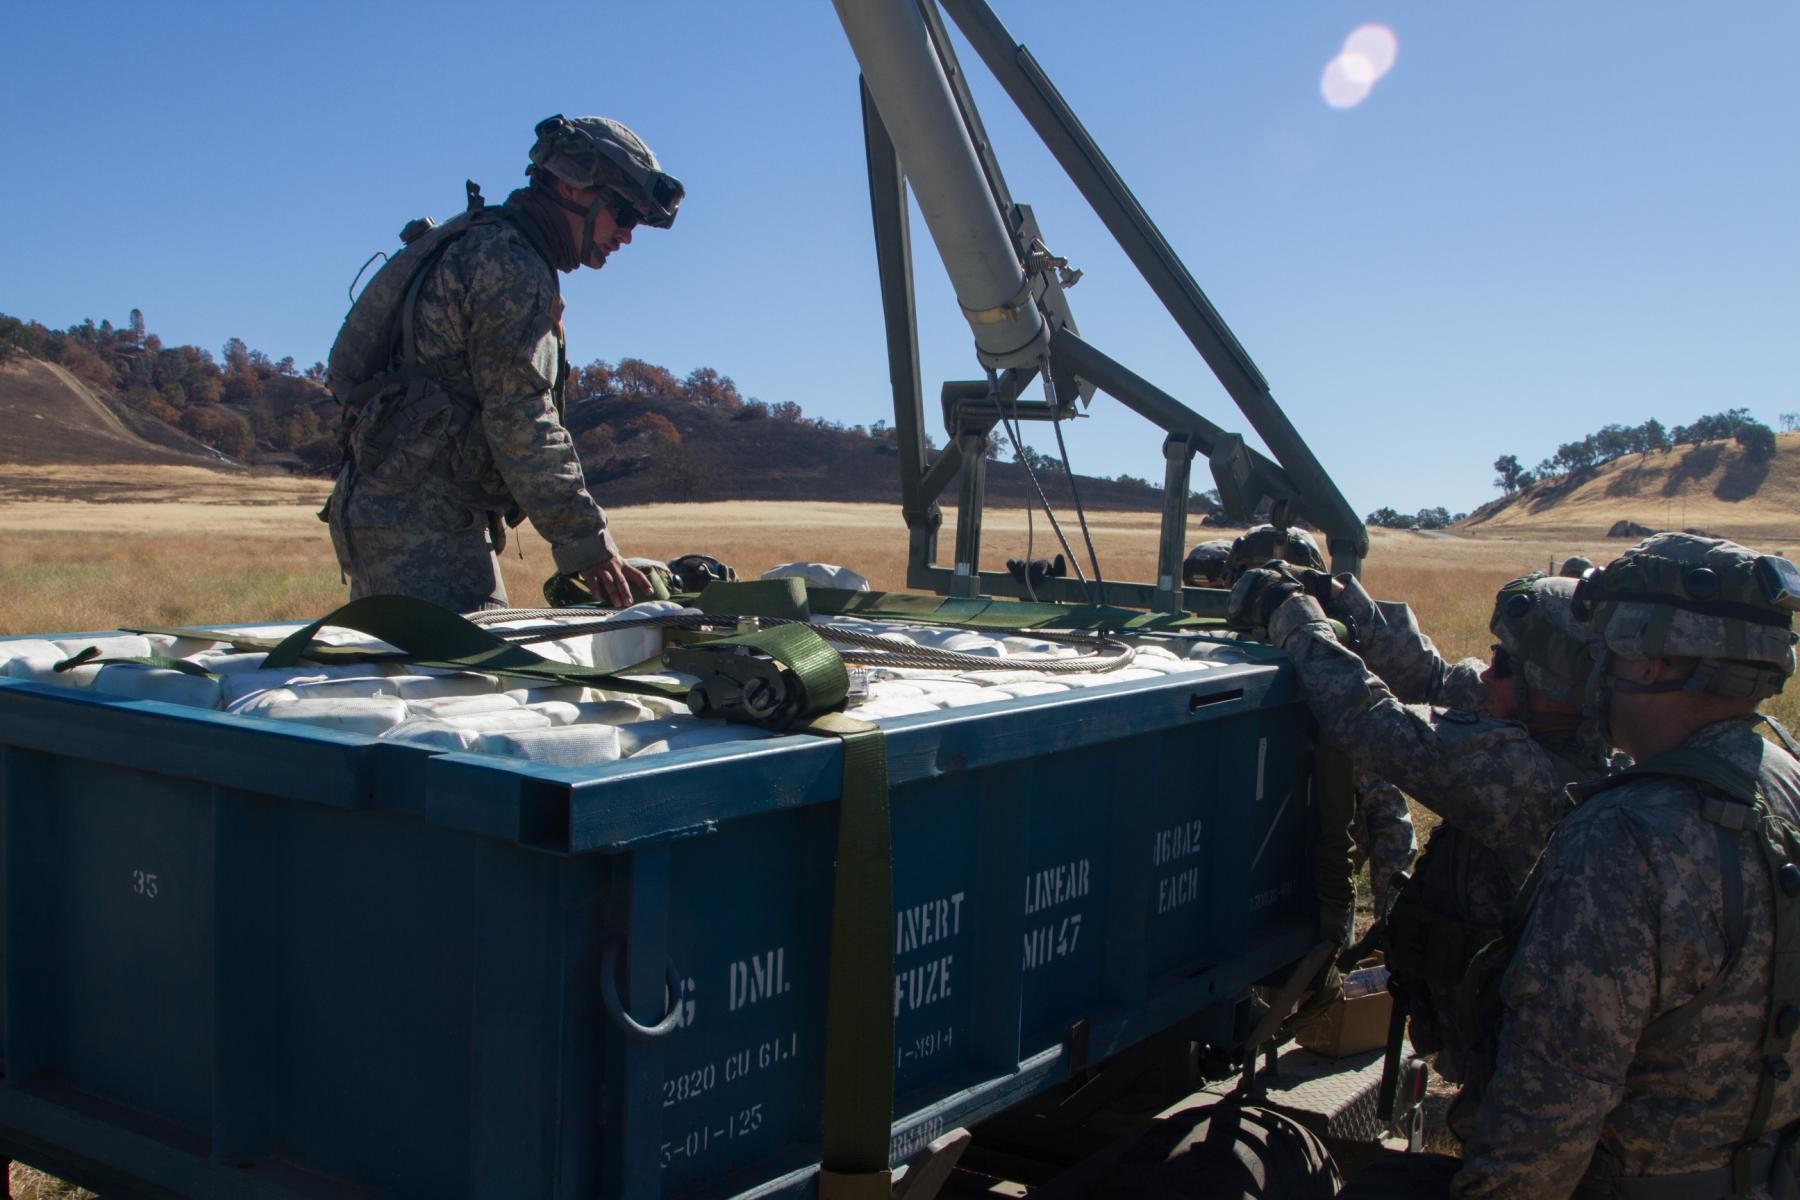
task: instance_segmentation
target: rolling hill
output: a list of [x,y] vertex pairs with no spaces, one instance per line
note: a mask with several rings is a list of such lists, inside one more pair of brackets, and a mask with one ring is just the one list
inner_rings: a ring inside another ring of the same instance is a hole
[[1540,483],[1481,506],[1455,528],[1476,535],[1561,533],[1587,538],[1604,535],[1617,523],[1626,521],[1651,530],[1699,529],[1755,544],[1771,539],[1790,541],[1800,536],[1800,433],[1777,435],[1777,454],[1759,462],[1734,442],[1714,441],[1643,455],[1632,455],[1561,478]]

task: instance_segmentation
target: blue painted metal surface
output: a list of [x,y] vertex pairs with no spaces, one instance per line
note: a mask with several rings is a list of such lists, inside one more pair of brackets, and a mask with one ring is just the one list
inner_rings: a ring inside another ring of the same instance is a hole
[[[0,680],[0,1149],[81,1182],[181,1195],[461,1197],[805,1194],[817,1157],[830,894],[841,756],[837,742],[796,735],[578,770],[531,766],[66,689]],[[895,853],[896,1162],[941,1132],[1003,1108],[1069,1075],[1072,1025],[1085,1021],[1088,1063],[1182,1022],[1219,1027],[1249,983],[1300,958],[1311,939],[1310,723],[1282,665],[1252,661],[1206,672],[906,718],[887,723]],[[667,1037],[631,1037],[604,1014],[600,965],[611,958],[624,1007],[644,1025],[679,1011]]]

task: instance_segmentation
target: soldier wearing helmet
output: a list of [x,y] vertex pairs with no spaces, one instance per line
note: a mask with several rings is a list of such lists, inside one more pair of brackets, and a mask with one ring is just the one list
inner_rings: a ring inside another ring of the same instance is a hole
[[1484,977],[1488,1032],[1496,1039],[1466,1160],[1451,1189],[1455,1196],[1769,1197],[1795,1195],[1794,1151],[1800,1095],[1788,1061],[1800,1019],[1800,871],[1800,765],[1792,739],[1756,712],[1795,672],[1791,613],[1800,602],[1800,576],[1789,563],[1727,541],[1685,534],[1659,534],[1582,579],[1573,608],[1603,644],[1586,696],[1611,742],[1637,762],[1610,780],[1569,789],[1576,806],[1551,839],[1504,939],[1486,951],[1471,978]]
[[1228,584],[1233,583],[1247,570],[1277,559],[1303,569],[1325,570],[1326,564],[1317,544],[1309,534],[1297,528],[1283,528],[1270,524],[1262,524],[1251,528],[1232,541],[1227,561],[1224,580]]
[[[1386,915],[1386,944],[1393,989],[1408,1013],[1414,1050],[1435,1056],[1435,1068],[1451,1082],[1463,1080],[1470,1054],[1454,1023],[1456,988],[1474,952],[1500,932],[1504,915],[1563,809],[1559,794],[1567,783],[1603,776],[1609,761],[1594,722],[1583,717],[1581,701],[1597,642],[1571,615],[1574,581],[1533,575],[1512,581],[1498,592],[1490,628],[1497,639],[1491,662],[1446,663],[1403,605],[1376,604],[1354,578],[1252,567],[1235,586],[1230,607],[1238,620],[1266,624],[1270,641],[1289,653],[1324,734],[1443,819]],[[1325,606],[1354,634],[1367,661],[1338,641]]]
[[506,605],[498,558],[508,529],[527,517],[550,544],[558,573],[580,577],[592,595],[622,606],[648,582],[621,552],[584,481],[583,469],[562,419],[562,387],[567,374],[558,273],[603,266],[640,225],[669,228],[684,192],[636,133],[610,118],[557,116],[539,123],[526,170],[529,184],[489,207],[471,183],[469,211],[441,225],[415,220],[401,233],[405,245],[365,286],[333,345],[327,382],[345,410],[341,438],[346,458],[324,515],[353,598],[382,592],[411,595],[461,611]]
[[1216,539],[1196,544],[1184,559],[1183,576],[1184,586],[1217,588],[1225,584],[1228,565],[1230,561],[1232,541],[1225,539]]
[[1572,578],[1579,578],[1587,571],[1593,568],[1595,564],[1589,559],[1581,555],[1572,555],[1565,559],[1557,573],[1562,576]]
[[[1394,881],[1411,869],[1418,844],[1404,792],[1379,776],[1362,757],[1353,755],[1356,804],[1352,830],[1352,871],[1359,871],[1367,862],[1372,898],[1376,911],[1384,912],[1393,898]],[[1248,570],[1278,559],[1298,568],[1323,572],[1325,561],[1316,541],[1302,529],[1264,524],[1251,528],[1231,542],[1221,577],[1225,587],[1233,584]]]

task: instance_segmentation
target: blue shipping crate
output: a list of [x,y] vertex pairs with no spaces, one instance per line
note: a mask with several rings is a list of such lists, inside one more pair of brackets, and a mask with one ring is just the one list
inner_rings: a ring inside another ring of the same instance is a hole
[[[687,1196],[805,1194],[818,1164],[827,968],[841,747],[807,735],[748,740],[572,771],[39,684],[0,679],[0,971],[0,1150],[89,1185],[224,1197]],[[1222,1037],[1247,985],[1298,960],[1313,941],[1311,723],[1283,665],[1264,652],[1220,645],[1214,670],[886,720],[894,854],[895,1163],[941,1133],[1002,1109],[1150,1035],[1181,1026]]]

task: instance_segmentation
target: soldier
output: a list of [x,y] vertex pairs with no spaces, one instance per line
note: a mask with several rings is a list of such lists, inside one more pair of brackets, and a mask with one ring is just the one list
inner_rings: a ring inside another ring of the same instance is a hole
[[1565,559],[1557,573],[1562,576],[1572,578],[1579,578],[1589,570],[1593,569],[1595,565],[1591,560],[1581,555],[1572,555]]
[[[1476,950],[1499,934],[1505,913],[1563,809],[1558,797],[1564,784],[1603,776],[1608,758],[1596,726],[1582,718],[1581,700],[1596,642],[1572,614],[1573,580],[1530,575],[1500,588],[1489,627],[1498,639],[1491,662],[1446,663],[1403,605],[1376,605],[1353,578],[1335,580],[1316,571],[1295,576],[1254,568],[1239,581],[1230,603],[1237,620],[1267,623],[1270,639],[1293,658],[1313,713],[1327,736],[1443,818],[1416,869],[1387,914],[1388,963],[1398,1001],[1406,1005],[1414,1047],[1452,1082],[1463,1080],[1469,1053],[1454,1024],[1456,987]],[[1319,597],[1354,630],[1368,664],[1337,640]]]
[[[1377,914],[1385,912],[1392,900],[1394,880],[1411,869],[1418,844],[1405,793],[1380,777],[1360,756],[1352,755],[1356,805],[1352,828],[1352,873],[1367,864],[1373,905]],[[1227,585],[1234,583],[1247,571],[1276,559],[1300,568],[1322,571],[1327,565],[1315,541],[1303,530],[1264,524],[1249,529],[1232,542],[1222,577]]]
[[[1583,1196],[1715,1199],[1795,1195],[1793,1155],[1800,1094],[1786,1058],[1800,1015],[1800,970],[1793,948],[1799,935],[1800,767],[1792,740],[1775,726],[1786,751],[1758,735],[1758,703],[1778,693],[1795,668],[1791,614],[1800,602],[1800,577],[1789,564],[1724,540],[1660,533],[1583,580],[1577,604],[1604,642],[1606,654],[1594,673],[1594,701],[1612,743],[1638,761],[1612,780],[1570,789],[1577,806],[1555,833],[1521,900],[1512,955],[1496,987],[1503,1013],[1494,1065],[1452,1194],[1463,1198]],[[1506,962],[1511,945],[1501,941],[1478,963]]]
[[581,577],[592,596],[628,605],[632,587],[648,590],[643,574],[625,560],[585,484],[582,467],[562,420],[562,385],[567,373],[558,273],[603,266],[640,225],[669,228],[684,191],[631,129],[606,118],[557,116],[539,123],[526,174],[530,182],[497,207],[486,207],[471,183],[469,212],[440,226],[414,221],[401,235],[408,245],[377,273],[358,299],[332,349],[329,383],[344,408],[344,463],[325,513],[352,598],[379,593],[409,594],[463,612],[507,603],[497,559],[509,528],[528,516],[551,547],[558,572]]

